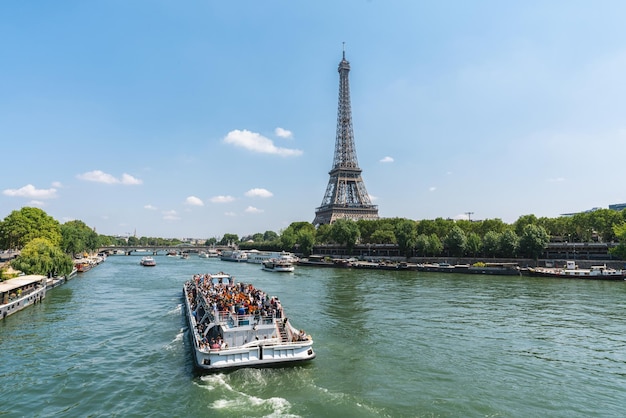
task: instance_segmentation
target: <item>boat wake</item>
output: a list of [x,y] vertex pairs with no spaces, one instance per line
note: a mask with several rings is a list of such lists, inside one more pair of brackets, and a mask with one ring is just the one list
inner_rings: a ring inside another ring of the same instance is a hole
[[181,315],[182,311],[182,303],[178,303],[176,307],[175,308],[168,311],[167,313],[168,317],[170,315]]
[[231,382],[231,375],[221,374],[214,374],[200,377],[203,383],[202,387],[211,392],[220,392],[220,399],[213,401],[209,406],[216,411],[222,411],[226,410],[240,415],[261,414],[267,417],[297,417],[298,415],[290,414],[291,404],[285,398],[279,397],[270,397],[266,399],[256,396],[248,394],[235,388]]
[[164,348],[169,351],[170,350],[178,349],[180,346],[180,344],[184,337],[184,328],[181,328],[172,341],[166,344]]

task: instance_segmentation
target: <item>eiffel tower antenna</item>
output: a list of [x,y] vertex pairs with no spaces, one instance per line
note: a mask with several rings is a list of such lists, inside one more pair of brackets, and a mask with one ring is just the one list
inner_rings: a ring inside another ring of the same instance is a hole
[[350,65],[345,56],[345,41],[343,44],[342,59],[338,66],[339,78],[339,93],[335,149],[333,167],[329,173],[330,177],[321,205],[316,210],[316,214],[313,225],[332,224],[336,219],[349,219],[353,220],[366,219],[378,219],[378,207],[372,204],[363,181],[357,159],[352,122],[349,80]]

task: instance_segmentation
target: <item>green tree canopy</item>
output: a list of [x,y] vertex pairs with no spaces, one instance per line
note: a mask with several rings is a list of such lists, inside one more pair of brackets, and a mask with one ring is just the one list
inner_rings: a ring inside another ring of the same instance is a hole
[[522,255],[533,259],[537,260],[543,251],[549,241],[549,236],[543,227],[532,224],[527,224],[523,229],[519,242],[519,248]]
[[445,237],[445,245],[452,256],[459,257],[464,256],[467,244],[467,238],[465,233],[460,227],[455,225]]
[[501,234],[499,243],[500,255],[504,257],[515,257],[519,249],[519,238],[513,229],[507,229]]
[[226,233],[219,242],[219,245],[233,245],[238,243],[239,242],[239,238],[237,234]]
[[443,244],[437,234],[433,233],[427,238],[429,238],[428,243],[428,247],[427,252],[429,256],[436,256],[440,255],[443,250]]
[[610,253],[618,257],[623,260],[626,260],[626,222],[622,222],[621,224],[618,224],[613,227],[614,233],[618,241],[618,245],[610,249]]
[[393,230],[393,226],[386,224],[381,226],[381,229],[376,230],[371,234],[369,242],[377,244],[396,244],[396,237]]
[[488,231],[483,237],[482,244],[483,242],[483,251],[486,256],[492,257],[496,257],[500,252],[500,238],[502,234],[498,232],[494,231]]
[[48,240],[44,238],[35,238],[23,247],[19,257],[11,262],[12,267],[27,274],[37,274],[49,276],[64,276],[70,273],[73,268],[73,262],[71,257],[61,251],[59,247],[55,246]]
[[45,238],[54,246],[58,246],[61,241],[61,232],[59,222],[47,214],[42,209],[31,207],[23,207],[22,209],[12,211],[0,224],[0,242],[5,249],[22,249],[27,243],[36,238]]
[[416,222],[408,219],[404,219],[396,224],[394,232],[399,249],[401,253],[408,257],[412,255],[412,251],[415,247],[418,234],[417,233],[417,226]]
[[425,234],[419,234],[416,239],[415,249],[418,256],[425,256],[428,254],[429,246],[429,237]]
[[482,241],[479,235],[474,232],[468,234],[467,238],[466,253],[471,256],[475,257],[481,252],[482,246]]
[[101,240],[97,233],[83,222],[79,220],[71,220],[60,226],[61,236],[62,237],[60,245],[61,250],[68,254],[74,254],[81,253],[85,251],[94,251],[99,248]]
[[360,236],[360,231],[356,222],[348,219],[339,219],[331,224],[331,237],[336,243],[346,246],[349,252],[353,249]]
[[263,235],[263,240],[267,242],[277,241],[279,237],[279,235],[274,231],[267,230]]

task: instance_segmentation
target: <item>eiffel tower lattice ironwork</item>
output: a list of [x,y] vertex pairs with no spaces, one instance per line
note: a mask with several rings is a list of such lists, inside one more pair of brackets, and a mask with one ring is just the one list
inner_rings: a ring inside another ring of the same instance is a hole
[[316,210],[314,225],[330,224],[339,219],[349,219],[353,220],[368,219],[378,219],[378,207],[372,204],[363,181],[357,159],[353,130],[350,97],[349,79],[350,63],[346,60],[344,49],[342,59],[338,66],[339,78],[339,92],[337,126],[333,167],[329,173],[330,177],[324,197],[320,206]]

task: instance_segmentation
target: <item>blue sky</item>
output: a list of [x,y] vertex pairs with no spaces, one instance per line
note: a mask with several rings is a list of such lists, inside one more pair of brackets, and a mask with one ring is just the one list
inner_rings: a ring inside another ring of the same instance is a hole
[[619,1],[374,1],[173,1],[141,0],[0,2],[0,132],[2,163],[0,218],[24,206],[38,206],[61,222],[79,218],[101,234],[206,238],[231,233],[241,236],[269,230],[279,232],[294,221],[312,221],[323,198],[333,160],[342,41],[351,65],[350,80],[353,120],[358,159],[365,185],[382,217],[433,218],[498,218],[510,223],[526,213],[550,217],[626,201],[626,122],[624,115],[626,96],[626,3]]

